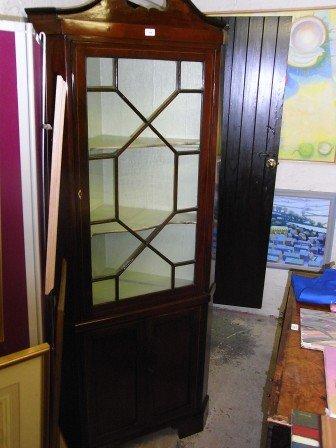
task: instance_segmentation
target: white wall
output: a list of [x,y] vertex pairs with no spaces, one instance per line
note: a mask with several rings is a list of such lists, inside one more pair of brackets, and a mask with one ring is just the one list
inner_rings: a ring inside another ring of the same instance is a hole
[[[274,11],[272,12],[300,9],[321,9],[327,7],[336,7],[336,0],[274,0],[271,2],[264,0],[193,0],[193,3],[202,11],[209,14],[236,14],[244,12],[250,13],[259,12]],[[69,7],[87,3],[88,2],[77,0],[0,0],[0,15],[13,16],[20,16],[24,15],[23,9],[26,7],[42,7],[46,6],[61,7]]]
[[239,13],[268,12],[274,12],[295,10],[302,9],[302,10],[309,9],[319,9],[336,7],[336,1],[324,0],[277,0],[268,1],[264,0],[193,0],[193,3],[203,12],[214,15],[223,13],[233,15]]
[[[8,17],[8,16],[17,17],[24,16],[24,8],[33,7],[54,7],[65,8],[90,3],[90,0],[85,1],[77,0],[0,0],[0,16],[2,15]],[[148,2],[145,0],[139,0],[139,4],[143,4],[143,6],[149,6],[150,3],[155,4],[162,6],[165,1],[163,0],[149,0]],[[137,0],[133,0],[136,4]]]

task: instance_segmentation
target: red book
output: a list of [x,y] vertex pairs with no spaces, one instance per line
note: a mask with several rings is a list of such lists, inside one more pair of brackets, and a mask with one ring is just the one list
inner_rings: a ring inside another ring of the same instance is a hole
[[292,435],[295,435],[319,441],[320,439],[320,432],[319,430],[315,428],[311,428],[303,426],[297,425],[293,425],[292,428]]

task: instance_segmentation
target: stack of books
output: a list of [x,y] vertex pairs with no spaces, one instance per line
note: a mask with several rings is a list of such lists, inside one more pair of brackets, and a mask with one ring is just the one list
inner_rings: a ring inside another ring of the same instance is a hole
[[316,414],[294,410],[292,414],[292,425],[291,444],[291,448],[307,448],[311,447],[332,448],[336,448],[336,419],[326,416],[321,416]]
[[292,425],[291,444],[291,448],[316,447],[321,447],[321,420],[319,415],[311,413],[294,410],[292,414]]

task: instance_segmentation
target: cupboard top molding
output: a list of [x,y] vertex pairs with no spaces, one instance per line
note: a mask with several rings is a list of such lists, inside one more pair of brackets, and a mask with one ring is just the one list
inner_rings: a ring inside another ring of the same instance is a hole
[[[197,9],[190,0],[167,0],[167,6],[163,11],[154,8],[148,9],[124,0],[96,0],[91,3],[80,7],[66,9],[48,8],[26,8],[27,15],[37,31],[43,31],[50,35],[57,34],[77,36],[113,38],[133,40],[143,39],[147,41],[168,41],[201,42],[208,46],[219,45],[223,43],[225,39],[224,23],[216,19],[207,17]],[[145,28],[155,28],[155,35],[145,36]]]

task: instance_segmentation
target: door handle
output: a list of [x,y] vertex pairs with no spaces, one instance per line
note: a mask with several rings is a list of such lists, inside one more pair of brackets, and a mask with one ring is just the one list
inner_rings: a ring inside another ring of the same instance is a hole
[[266,160],[266,166],[271,169],[275,169],[279,163],[278,162],[277,160],[273,158],[270,158]]

